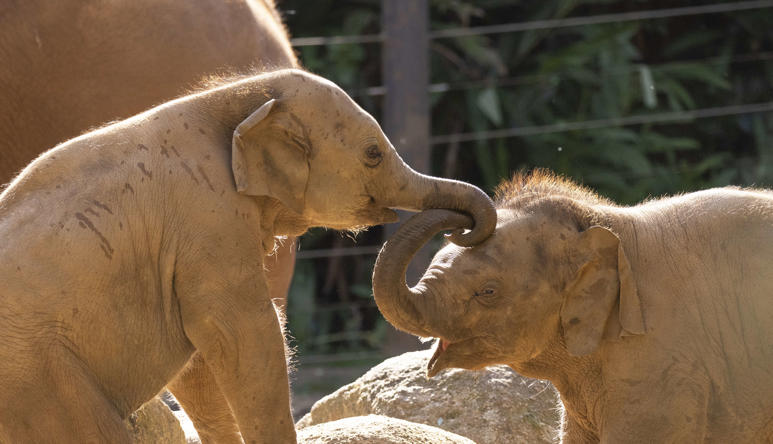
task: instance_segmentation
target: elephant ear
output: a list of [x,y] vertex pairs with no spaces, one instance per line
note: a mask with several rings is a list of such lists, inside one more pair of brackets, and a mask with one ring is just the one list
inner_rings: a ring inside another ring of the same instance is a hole
[[309,163],[311,147],[307,131],[298,118],[288,111],[272,110],[276,105],[276,100],[272,99],[261,106],[237,126],[233,134],[232,145],[232,167],[237,191],[242,194],[253,196],[267,196],[278,200],[285,206],[298,213],[303,213],[305,198],[305,191],[310,169]]
[[564,335],[568,350],[572,355],[579,356],[586,355],[595,351],[604,335],[605,329],[615,307],[619,307],[617,318],[622,328],[621,335],[646,333],[641,303],[628,260],[619,238],[608,229],[600,226],[594,226],[581,233],[576,247],[575,275],[564,291],[564,299],[560,314]]

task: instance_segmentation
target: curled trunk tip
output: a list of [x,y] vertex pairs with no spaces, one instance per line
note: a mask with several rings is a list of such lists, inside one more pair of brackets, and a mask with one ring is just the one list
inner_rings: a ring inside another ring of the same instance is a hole
[[[457,229],[449,235],[449,240],[458,245],[466,247],[472,246],[480,243],[489,237],[494,231],[497,219],[496,209],[491,198],[479,188],[471,184],[455,180],[431,178],[425,176],[432,185],[432,192],[428,193],[423,204],[423,209],[445,209],[457,211],[469,215],[473,223]],[[464,227],[470,230],[465,232]]]

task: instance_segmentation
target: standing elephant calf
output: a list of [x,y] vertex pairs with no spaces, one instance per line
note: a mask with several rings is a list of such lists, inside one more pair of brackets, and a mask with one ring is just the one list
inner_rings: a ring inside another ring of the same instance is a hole
[[375,121],[333,83],[292,68],[246,79],[170,102],[134,117],[77,138],[48,151],[26,168],[0,196],[0,443],[129,443],[121,420],[165,387],[197,352],[207,364],[229,404],[246,443],[286,443],[295,441],[282,334],[275,310],[266,289],[262,258],[274,247],[276,236],[298,235],[314,225],[343,229],[394,221],[392,209],[454,208],[475,216],[476,228],[455,238],[461,245],[480,241],[493,231],[496,219],[493,204],[483,192],[467,184],[419,175],[403,163]]
[[468,217],[439,209],[426,212],[407,222],[383,248],[374,271],[374,295],[384,316],[397,327],[417,335],[440,338],[427,370],[431,376],[448,367],[475,369],[494,364],[506,364],[526,376],[550,380],[559,391],[564,408],[561,436],[564,443],[752,443],[773,442],[773,193],[764,190],[716,189],[650,201],[634,207],[621,207],[563,179],[539,171],[530,176],[519,176],[499,189],[497,230],[485,241],[472,249],[449,244],[438,252],[423,279],[413,288],[405,287],[405,266],[417,249],[437,231],[469,224]]

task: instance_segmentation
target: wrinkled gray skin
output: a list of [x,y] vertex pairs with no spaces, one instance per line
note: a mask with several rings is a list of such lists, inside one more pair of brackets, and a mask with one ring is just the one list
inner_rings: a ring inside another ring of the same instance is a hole
[[478,242],[492,233],[496,216],[491,199],[470,184],[419,175],[402,161],[373,118],[330,81],[293,69],[256,76],[176,100],[59,145],[32,162],[0,196],[0,443],[128,443],[130,439],[121,421],[170,382],[196,352],[203,358],[231,408],[245,443],[294,443],[283,335],[266,284],[263,259],[278,235],[301,235],[310,225],[343,229],[395,221],[393,208],[414,209],[449,207],[474,215],[477,227],[454,238],[461,243]]
[[406,223],[383,248],[374,271],[374,295],[384,316],[398,328],[420,336],[440,338],[427,370],[431,376],[448,367],[475,369],[494,364],[507,364],[525,376],[550,380],[560,393],[564,408],[562,435],[563,443],[604,443],[773,442],[773,193],[758,190],[714,189],[622,208],[556,178],[542,178],[513,187],[499,206],[496,233],[472,249],[449,244],[440,250],[420,282],[413,288],[405,287],[405,267],[412,254],[436,232],[470,224],[468,217],[443,210],[426,211]]

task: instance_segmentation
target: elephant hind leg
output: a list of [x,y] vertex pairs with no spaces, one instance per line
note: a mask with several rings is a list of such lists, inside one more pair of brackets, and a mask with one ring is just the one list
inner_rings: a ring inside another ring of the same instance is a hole
[[213,375],[200,354],[196,353],[185,368],[167,387],[171,391],[193,423],[199,435],[202,444],[241,444],[242,441],[238,426],[227,401],[221,391]]
[[48,443],[131,444],[131,437],[116,407],[105,395],[87,372],[76,363],[68,360],[57,359],[47,366],[45,371],[25,373],[14,399],[3,403],[0,415],[0,443]]

